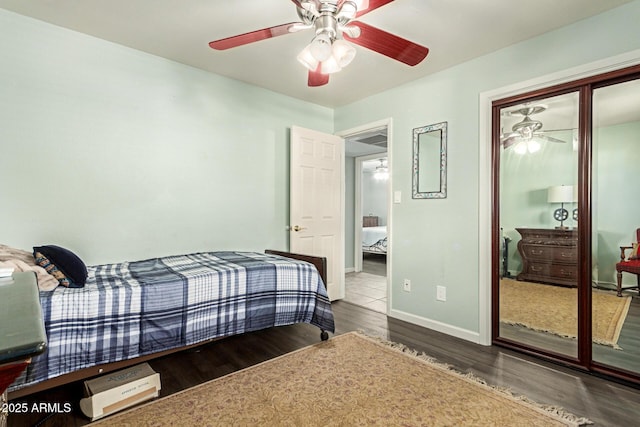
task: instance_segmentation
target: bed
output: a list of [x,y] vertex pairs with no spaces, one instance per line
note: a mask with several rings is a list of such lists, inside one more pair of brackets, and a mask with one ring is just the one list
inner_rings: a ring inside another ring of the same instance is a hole
[[387,227],[385,226],[362,227],[362,251],[365,253],[369,253],[386,254],[387,250]]
[[328,338],[328,332],[334,332],[334,320],[324,283],[327,259],[274,251],[260,252],[206,252],[87,267],[86,283],[80,288],[57,286],[53,291],[40,291],[40,299],[48,341],[45,353],[32,359],[32,363],[9,388],[10,398],[16,398],[52,387],[107,372],[224,337],[274,327],[299,323],[307,323],[319,327],[323,341]]

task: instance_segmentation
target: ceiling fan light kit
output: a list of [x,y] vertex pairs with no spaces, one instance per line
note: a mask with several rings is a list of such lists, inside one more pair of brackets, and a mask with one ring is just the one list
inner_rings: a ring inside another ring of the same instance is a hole
[[516,123],[512,127],[512,132],[505,135],[501,133],[500,141],[505,150],[512,146],[515,153],[519,154],[534,153],[540,150],[542,146],[541,142],[549,142],[564,143],[565,141],[542,134],[543,123],[541,121],[533,119],[529,116],[543,112],[548,108],[544,105],[536,105],[534,106],[528,106],[509,112],[508,115],[516,115],[525,116],[522,120]]
[[336,40],[332,43],[326,41],[326,38],[319,39],[318,35],[314,40],[299,53],[297,57],[298,61],[307,68],[312,71],[316,71],[320,65],[322,74],[331,74],[339,71],[351,63],[356,54],[355,48],[348,43],[341,39]]
[[541,144],[537,141],[532,139],[528,141],[521,141],[515,145],[514,150],[517,154],[523,155],[529,153],[534,153],[540,150]]
[[210,42],[209,47],[218,50],[225,50],[262,40],[313,28],[316,34],[311,41],[297,56],[297,60],[308,69],[308,85],[313,87],[328,84],[329,75],[339,71],[350,64],[356,56],[356,50],[351,43],[364,47],[411,66],[418,65],[427,55],[430,49],[356,20],[354,20],[395,0],[291,0],[295,5],[298,16],[302,22],[284,24]]
[[[356,2],[350,0],[344,1],[338,7],[338,2],[318,2],[314,0],[306,0],[298,8],[298,15],[307,26],[315,28],[316,35],[311,42],[298,56],[298,60],[311,71],[318,71],[323,74],[332,74],[347,66],[353,59],[356,53],[355,48],[341,38],[342,31],[347,30],[349,22],[355,18],[358,8]],[[355,33],[360,33],[356,29]],[[353,30],[348,30],[353,33]]]
[[388,180],[389,176],[389,171],[387,165],[385,165],[384,159],[379,159],[380,163],[380,165],[376,166],[374,173],[374,179],[380,181],[384,180]]

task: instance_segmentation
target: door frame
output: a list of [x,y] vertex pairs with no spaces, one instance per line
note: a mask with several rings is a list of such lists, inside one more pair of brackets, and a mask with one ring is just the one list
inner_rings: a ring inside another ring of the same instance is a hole
[[[392,154],[393,140],[393,121],[390,117],[334,133],[345,140],[349,137],[378,128],[387,127],[387,163],[389,171],[389,177],[387,193],[387,244],[386,281],[387,307],[386,312],[389,313],[392,306],[392,293],[390,290],[393,267],[392,265],[393,229],[393,211],[392,207],[393,181],[393,158]],[[356,234],[361,224],[361,220],[358,224],[357,217],[354,218]],[[346,185],[343,174],[343,188]],[[357,246],[357,240],[354,240],[354,246]],[[346,223],[346,212],[342,212],[345,218]],[[345,206],[344,201],[343,197],[343,206]]]

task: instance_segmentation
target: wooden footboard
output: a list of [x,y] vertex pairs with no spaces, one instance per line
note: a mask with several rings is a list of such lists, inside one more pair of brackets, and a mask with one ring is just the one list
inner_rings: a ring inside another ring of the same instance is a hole
[[[115,371],[147,361],[167,355],[201,346],[223,338],[225,337],[220,337],[183,347],[163,351],[126,360],[90,367],[63,375],[29,386],[8,393],[9,400],[15,399],[55,387]],[[308,262],[314,265],[318,271],[325,285],[327,272],[326,258],[322,257],[318,257],[273,250],[265,250],[265,253],[271,254]],[[326,332],[322,331],[322,339],[325,340],[328,336]]]
[[293,253],[267,249],[269,250],[265,250],[265,254],[270,254],[277,255],[293,259],[300,260],[311,263],[315,266],[319,273],[325,287],[327,282],[327,261],[325,257],[320,257]]

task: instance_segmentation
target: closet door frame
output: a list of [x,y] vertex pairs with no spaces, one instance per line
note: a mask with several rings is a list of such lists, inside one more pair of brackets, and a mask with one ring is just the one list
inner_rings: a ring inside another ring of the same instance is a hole
[[[592,260],[591,254],[592,238],[592,98],[595,89],[625,82],[631,80],[640,79],[640,64],[514,95],[492,101],[491,106],[491,248],[491,340],[493,344],[562,363],[581,370],[590,371],[640,384],[640,373],[632,374],[592,360],[591,298]],[[499,336],[499,263],[501,259],[500,248],[500,112],[502,108],[564,94],[577,91],[579,95],[578,124],[578,222],[578,257],[579,261],[578,274],[578,347],[577,358],[530,346],[523,343],[508,339]]]

